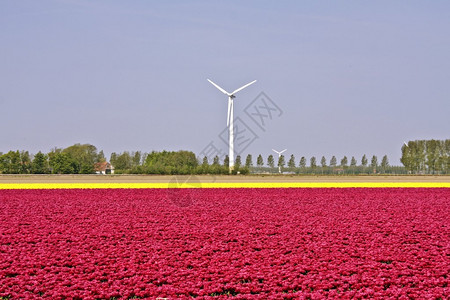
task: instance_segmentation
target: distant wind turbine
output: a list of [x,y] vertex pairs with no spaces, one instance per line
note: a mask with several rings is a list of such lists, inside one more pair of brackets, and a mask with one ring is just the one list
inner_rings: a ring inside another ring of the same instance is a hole
[[228,96],[228,107],[227,122],[227,126],[229,129],[229,171],[231,174],[234,168],[234,129],[233,104],[233,100],[236,96],[234,94],[242,90],[247,87],[256,82],[256,80],[253,81],[241,87],[230,93],[226,91],[209,79],[207,79],[208,81],[223,93]]
[[406,147],[409,147],[407,143],[405,141],[404,144]]
[[[278,162],[280,158],[282,153],[286,151],[288,149],[281,150],[283,151],[278,151],[274,149],[271,149],[278,154]],[[281,175],[281,167],[279,164],[279,172]]]

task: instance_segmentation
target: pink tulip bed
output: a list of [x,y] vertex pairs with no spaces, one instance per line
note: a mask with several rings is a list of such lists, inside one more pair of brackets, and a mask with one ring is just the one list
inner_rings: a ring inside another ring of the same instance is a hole
[[0,190],[0,299],[46,298],[51,299],[132,299],[137,298],[196,299],[314,299],[335,298],[450,299],[450,188],[289,188],[231,189],[73,189],[51,190]]

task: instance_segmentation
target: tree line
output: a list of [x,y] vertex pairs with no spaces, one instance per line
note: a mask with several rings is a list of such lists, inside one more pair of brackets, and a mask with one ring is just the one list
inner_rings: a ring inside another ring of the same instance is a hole
[[0,173],[7,174],[90,174],[94,173],[94,164],[102,161],[106,161],[103,151],[98,152],[95,146],[88,144],[76,144],[65,149],[55,148],[48,153],[44,153],[40,151],[34,155],[30,155],[29,151],[10,151],[4,154],[0,153]]
[[[324,155],[319,160],[314,156],[307,159],[304,155],[297,161],[293,153],[288,159],[283,155],[276,158],[270,154],[265,160],[260,153],[254,162],[252,154],[248,154],[244,159],[240,155],[236,155],[234,173],[246,174],[251,173],[277,173],[280,168],[284,173],[307,174],[405,174],[450,174],[450,140],[441,141],[433,140],[422,140],[418,141],[410,141],[401,148],[402,152],[401,162],[404,166],[391,166],[386,154],[379,160],[376,155],[369,157],[364,154],[358,162],[354,156],[350,157],[344,156],[338,160],[334,155],[328,160]],[[95,173],[95,165],[107,161],[103,151],[99,151],[94,145],[78,143],[66,148],[55,148],[47,153],[39,152],[33,155],[26,151],[10,151],[4,154],[0,152],[0,173],[5,174],[91,174]],[[192,151],[167,151],[146,153],[139,151],[125,151],[120,153],[112,152],[109,161],[114,166],[116,174],[159,174],[163,175],[206,174],[229,174],[229,159],[226,155],[222,161],[217,155],[211,161],[206,157],[198,158]]]
[[406,172],[402,166],[391,166],[387,155],[383,155],[381,162],[375,154],[370,159],[365,155],[362,156],[359,163],[353,155],[350,159],[346,156],[345,156],[338,160],[335,155],[328,161],[325,156],[322,156],[319,161],[314,155],[308,159],[303,155],[297,163],[295,156],[292,153],[287,163],[285,156],[281,155],[278,159],[276,165],[274,155],[269,155],[265,164],[262,156],[258,155],[256,167],[251,168],[251,172],[256,173],[277,173],[280,169],[284,172],[300,174],[325,174],[329,175],[334,174],[372,174],[376,173],[389,174],[403,174]]
[[450,139],[445,140],[420,140],[410,141],[402,146],[402,152],[401,161],[410,174],[450,174]]
[[[92,174],[96,172],[95,167],[98,163],[107,162],[103,151],[98,151],[94,145],[79,143],[66,148],[55,148],[47,153],[39,152],[32,155],[27,151],[10,151],[4,154],[0,152],[0,174]],[[138,151],[125,151],[121,153],[112,152],[109,161],[115,170],[115,174],[163,174],[168,175],[177,174],[181,175],[194,174],[228,174],[229,170],[226,160],[221,164],[217,157],[210,165],[207,159],[200,162],[192,151],[168,151],[145,153]],[[248,169],[239,165],[239,156],[237,160],[235,173],[239,172],[244,174],[248,173]]]

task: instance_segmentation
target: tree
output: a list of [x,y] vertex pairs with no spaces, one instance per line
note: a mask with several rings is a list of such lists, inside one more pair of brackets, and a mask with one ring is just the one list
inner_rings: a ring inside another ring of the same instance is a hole
[[241,166],[241,156],[239,155],[237,155],[235,161],[234,165],[236,169],[239,169]]
[[352,156],[350,165],[352,168],[356,167],[357,163],[357,162],[354,156]]
[[325,156],[322,156],[320,163],[321,163],[321,172],[323,175],[324,171],[324,170],[327,166],[326,160]]
[[122,170],[120,171],[130,170],[132,167],[132,158],[129,152],[128,151],[124,151],[124,152],[116,156],[116,158],[113,165],[114,166],[116,170]]
[[414,141],[411,145],[412,150],[412,154],[414,162],[413,165],[414,165],[414,169],[418,172],[424,172],[426,169],[426,141],[424,140],[417,140],[419,141]]
[[21,162],[20,153],[17,149],[17,151],[11,151],[7,154],[9,154],[10,162],[10,174],[17,174],[21,173]]
[[274,168],[274,159],[273,155],[269,155],[268,157],[267,164],[270,168]]
[[337,160],[335,156],[332,156],[331,160],[330,161],[330,167],[334,168],[334,166],[335,168],[337,164]]
[[378,165],[378,160],[376,155],[373,155],[372,159],[371,160],[371,167],[373,168],[373,172],[376,173],[376,169]]
[[212,165],[209,168],[209,172],[212,174],[229,174],[229,167],[225,167],[220,164],[220,159],[218,155],[215,155],[213,159]]
[[302,156],[299,163],[299,167],[303,169],[307,168],[306,167],[306,158],[303,156]]
[[364,154],[361,160],[361,166],[366,167],[368,163],[368,160],[365,154]]
[[440,152],[438,157],[437,160],[437,170],[438,170],[444,174],[445,174],[447,170],[446,165],[447,158],[446,157],[444,145],[444,141],[441,141],[442,145],[441,143],[439,151]]
[[6,173],[7,165],[7,159],[6,155],[4,155],[1,151],[0,153],[0,173]]
[[146,164],[145,163],[149,154],[150,153],[144,152],[141,154],[141,164],[142,166]]
[[422,140],[410,141],[402,146],[401,150],[402,152],[402,156],[400,160],[405,167],[410,172],[414,172],[421,173],[425,172],[432,173],[448,173],[450,152],[450,140]]
[[177,174],[181,175],[192,174],[198,169],[198,161],[194,153],[190,151],[164,151],[160,152],[152,151],[146,158],[143,168],[147,173],[154,174]]
[[21,163],[22,163],[21,158],[20,152],[18,150],[16,151],[9,151],[8,153],[4,154],[0,157],[0,169],[2,173],[7,174],[20,174],[22,170]]
[[229,168],[229,157],[227,154],[224,159],[223,164],[224,167]]
[[205,156],[204,155],[202,162],[202,166],[205,167],[209,165],[208,158]]
[[354,156],[352,156],[350,164],[350,168],[351,168],[353,174],[355,173],[355,169],[357,164],[357,162]]
[[321,162],[321,167],[323,168],[327,167],[326,160],[327,159],[323,156],[322,155]]
[[384,155],[381,162],[381,167],[384,173],[385,173],[387,168],[388,168],[389,164],[388,158],[387,155]]
[[68,153],[61,152],[57,152],[52,155],[49,162],[52,169],[53,174],[74,174],[74,172],[76,164],[73,160]]
[[348,164],[348,160],[346,156],[344,156],[341,160],[341,167],[345,169],[347,168]]
[[48,173],[48,160],[47,162],[48,157],[40,151],[34,156],[31,166],[31,172],[34,174],[44,174]]
[[288,162],[288,167],[291,168],[295,168],[296,164],[295,163],[295,158],[293,154],[291,154],[291,156]]
[[310,166],[313,171],[317,166],[316,159],[313,155],[313,157],[311,157],[310,162]]
[[74,173],[93,173],[94,162],[98,162],[98,156],[96,147],[90,144],[82,144],[78,143],[73,145],[62,150],[62,152],[67,153],[72,160],[72,162],[74,169]]
[[31,160],[30,155],[28,151],[21,151],[20,154],[20,173],[25,174],[27,174],[31,172]]
[[264,163],[263,158],[261,154],[259,154],[259,156],[257,158],[257,166],[259,167],[263,167]]
[[428,167],[429,172],[433,174],[440,169],[438,164],[439,160],[440,153],[439,148],[439,141],[435,140],[428,140],[426,141],[425,142],[425,153],[426,161],[425,163]]
[[111,165],[114,165],[112,166],[116,167],[117,157],[118,155],[114,152],[112,152],[110,157],[110,161]]
[[251,168],[249,167],[253,166],[252,157],[251,153],[250,155],[249,153],[246,158],[245,165],[246,168]]
[[409,172],[412,172],[414,168],[413,167],[413,162],[411,153],[411,149],[408,144],[405,143],[401,148],[402,155],[400,159],[400,161]]
[[102,149],[98,154],[96,162],[105,162],[106,160],[106,158]]
[[141,165],[142,155],[141,151],[137,151],[132,153],[132,167],[136,167],[140,165]]
[[443,170],[447,175],[450,171],[450,139],[448,139],[444,141],[443,149],[443,162],[444,166]]
[[205,156],[201,159],[201,163],[200,166],[196,169],[195,173],[198,174],[208,174],[210,172],[210,168],[209,163],[207,156]]
[[83,164],[82,163],[81,168],[79,171],[80,174],[93,174],[95,172],[94,167],[94,165],[88,164]]
[[49,162],[49,171],[50,173],[54,173],[53,167],[53,163],[54,159],[57,154],[62,152],[62,150],[61,148],[53,147],[49,153],[47,153],[47,154]]
[[280,155],[279,157],[277,166],[280,167],[284,167],[285,165],[285,159],[284,155]]

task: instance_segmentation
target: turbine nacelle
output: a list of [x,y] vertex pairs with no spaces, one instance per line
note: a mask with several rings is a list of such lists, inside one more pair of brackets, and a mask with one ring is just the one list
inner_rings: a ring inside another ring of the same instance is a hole
[[282,156],[280,155],[288,149],[281,150],[283,151],[278,151],[274,149],[271,149],[278,154],[280,156]]
[[257,81],[258,80],[255,80],[237,89],[231,93],[228,92],[215,83],[209,79],[206,79],[219,90],[223,93],[229,97],[228,107],[227,122],[227,126],[229,126],[231,122],[230,118],[231,119],[233,115],[233,99],[236,98],[235,94],[240,91],[249,86]]
[[215,83],[209,79],[207,79],[208,81],[223,93],[233,99],[235,97],[234,93],[235,94],[240,91],[249,86],[257,81],[258,80],[255,80],[241,87],[230,93],[226,91]]

